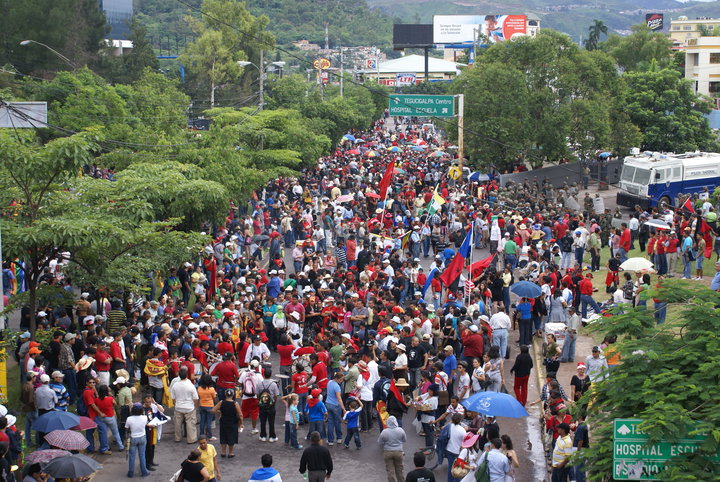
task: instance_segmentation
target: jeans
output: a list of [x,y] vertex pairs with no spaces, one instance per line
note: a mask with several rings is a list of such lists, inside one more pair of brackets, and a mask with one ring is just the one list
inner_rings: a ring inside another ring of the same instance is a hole
[[586,482],[586,476],[583,462],[579,461],[577,466],[576,465],[571,468],[571,478],[577,482]]
[[423,254],[426,259],[429,256],[430,244],[430,237],[428,236],[422,241],[423,249]]
[[685,278],[689,279],[691,276],[691,267],[692,263],[685,254],[682,256],[683,268],[683,278]]
[[571,252],[561,252],[561,269],[565,269],[571,267],[572,267],[573,256]]
[[214,419],[214,415],[212,411],[212,407],[205,407],[199,406],[200,419],[200,423],[199,434],[203,434],[207,436],[208,439],[212,438],[212,423]]
[[[276,410],[266,411],[261,409],[259,413],[260,427],[260,437],[264,438],[269,435],[270,438],[276,438],[275,427],[275,422]],[[268,427],[266,431],[266,423]]]
[[323,238],[317,241],[317,252],[325,254],[327,251],[326,244],[326,240],[327,239]]
[[100,445],[99,450],[100,452],[104,452],[109,450],[109,446],[107,434],[107,427],[103,421],[103,417],[97,416],[92,420],[98,425],[96,429],[89,429],[85,431],[86,437],[89,443],[87,450],[94,453],[95,449],[94,434],[96,430],[98,431],[99,445]]
[[69,395],[69,405],[75,404],[77,397],[77,389],[76,374],[75,370],[71,368],[66,370],[61,370],[64,375],[64,382],[68,391]]
[[428,423],[422,422],[422,428],[424,433],[425,443],[425,448],[430,448],[434,447],[434,427]]
[[298,410],[300,414],[300,424],[303,425],[308,423],[308,416],[304,413],[307,402],[308,397],[308,393],[304,393],[302,394],[298,394],[299,399],[298,404]]
[[401,451],[384,451],[383,456],[385,464],[388,482],[403,482],[405,479],[403,463],[403,457],[404,453]]
[[514,270],[517,266],[517,259],[516,255],[512,254],[506,254],[505,257],[505,264],[510,264]]
[[367,431],[372,428],[373,414],[373,404],[372,400],[363,400],[363,406],[362,411],[360,417],[360,426],[362,431]]
[[618,247],[617,253],[620,257],[620,259],[621,263],[627,260],[628,258],[628,254],[626,250],[621,247],[619,249]]
[[509,314],[510,306],[510,288],[508,287],[503,287],[502,291],[503,299],[504,310],[506,314]]
[[119,432],[118,427],[117,420],[114,416],[112,417],[101,417],[102,421],[106,426],[108,430],[113,436],[115,440],[117,447],[120,451],[124,450],[124,442]]
[[353,428],[347,428],[346,436],[344,441],[344,445],[348,448],[351,438],[354,438],[356,448],[360,448],[361,444],[359,428],[355,427]]
[[152,396],[154,400],[157,404],[162,404],[162,401],[164,392],[164,388],[162,387],[150,387]]
[[582,265],[583,260],[584,256],[584,247],[576,247],[575,250],[575,262],[580,265]]
[[286,430],[287,432],[286,437],[287,443],[289,443],[291,447],[296,448],[300,448],[297,438],[297,425],[293,424],[289,422],[285,422],[286,424]]
[[526,320],[520,320],[519,324],[520,340],[520,345],[530,345],[532,342],[532,338],[531,340],[532,334],[533,324],[531,318]]
[[554,467],[552,468],[551,479],[552,482],[566,482],[568,479],[569,471],[570,467],[567,466],[562,468]]
[[417,388],[421,381],[421,374],[422,368],[408,368],[408,378],[409,378],[408,382],[410,386],[409,390],[413,391],[416,387]]
[[591,257],[591,271],[598,271],[600,268],[600,255],[599,250],[592,250],[590,251]]
[[458,482],[458,479],[454,478],[451,473],[452,467],[454,463],[458,456],[458,454],[450,452],[445,449],[445,458],[448,460],[447,479],[448,482]]
[[303,262],[301,261],[293,261],[294,271],[296,273],[298,273],[302,271],[303,266]]
[[[321,439],[326,439],[325,421],[310,421],[309,426],[307,438],[309,441],[310,434],[315,431],[319,432]],[[338,440],[342,439],[339,436]]]
[[[25,446],[30,447],[32,443],[31,436],[32,431],[31,428],[34,421],[38,419],[38,414],[37,410],[32,412],[25,412]],[[39,433],[36,433],[36,445],[39,446],[40,444],[40,437]]]
[[328,442],[333,444],[336,439],[339,443],[342,439],[342,411],[339,405],[326,405],[328,413]]
[[130,439],[128,477],[133,477],[135,462],[136,452],[139,459],[140,468],[142,476],[148,476],[149,472],[146,465],[146,448],[147,442],[145,436]]
[[587,306],[589,303],[596,315],[600,315],[601,310],[599,306],[595,300],[589,295],[580,295],[581,307],[581,314],[582,318],[587,318]]
[[492,341],[492,345],[498,346],[500,350],[499,352],[501,358],[505,358],[507,351],[508,337],[508,333],[507,329],[501,328],[493,330]]
[[655,310],[654,316],[657,324],[662,324],[665,322],[667,311],[667,303],[661,301],[659,302],[655,302],[654,306]]
[[560,360],[562,362],[573,362],[575,355],[575,349],[577,337],[577,334],[572,333],[568,332],[565,339],[562,349]]
[[659,275],[663,275],[667,274],[668,270],[667,256],[664,252],[663,254],[658,254],[657,257],[658,262],[657,260],[656,268]]

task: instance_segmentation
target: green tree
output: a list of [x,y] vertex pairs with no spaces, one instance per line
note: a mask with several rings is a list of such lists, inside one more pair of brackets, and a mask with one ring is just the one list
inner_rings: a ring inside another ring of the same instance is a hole
[[588,29],[589,36],[585,43],[585,48],[588,50],[593,50],[597,49],[600,39],[603,34],[607,36],[608,28],[603,21],[595,19],[593,24]]
[[681,152],[712,148],[714,141],[707,119],[704,115],[710,112],[712,104],[697,97],[692,90],[690,82],[684,79],[674,68],[658,68],[653,66],[650,70],[625,73],[623,79],[627,85],[622,104],[623,110],[629,118],[642,132],[642,149],[657,151],[666,151]]
[[668,305],[668,317],[665,324],[656,325],[652,310],[628,307],[592,327],[599,336],[614,335],[621,337],[615,346],[622,361],[613,370],[607,380],[593,384],[591,391],[585,395],[581,405],[588,404],[588,424],[593,430],[592,448],[580,452],[575,460],[583,459],[591,481],[610,480],[613,475],[613,418],[638,418],[644,420],[640,427],[649,437],[651,442],[677,442],[689,436],[705,433],[707,437],[696,452],[679,453],[668,462],[669,469],[660,473],[660,481],[718,480],[720,467],[714,459],[720,448],[720,405],[714,389],[718,385],[717,366],[720,360],[720,312],[717,307],[720,303],[720,294],[700,284],[681,281],[663,280],[658,288],[651,290],[651,297],[666,301]]
[[660,32],[651,31],[644,23],[632,27],[633,34],[626,36],[611,35],[606,42],[599,44],[600,48],[611,55],[616,61],[618,66],[625,71],[641,70],[647,68],[654,61],[661,66],[666,66],[672,63],[672,43],[666,35]]
[[127,84],[132,83],[139,79],[147,67],[157,71],[159,67],[159,62],[153,49],[146,36],[146,29],[139,24],[137,17],[133,17],[129,39],[133,43],[133,47],[127,54],[119,56],[111,55],[107,52],[99,61],[99,69],[104,77],[110,81],[117,84]]
[[[63,191],[63,183],[76,176],[83,166],[92,162],[93,153],[97,151],[99,137],[97,133],[87,132],[64,138],[56,139],[42,146],[32,133],[15,136],[8,132],[1,132],[0,138],[0,198],[3,206],[14,206],[12,215],[3,217],[1,221],[4,241],[4,254],[7,259],[22,259],[25,263],[23,268],[29,293],[28,304],[31,313],[35,313],[40,278],[50,261],[62,253],[68,237],[90,243],[94,233],[81,217],[73,226],[57,220],[62,217],[66,206],[56,194]],[[31,315],[31,330],[35,330],[35,318]]]

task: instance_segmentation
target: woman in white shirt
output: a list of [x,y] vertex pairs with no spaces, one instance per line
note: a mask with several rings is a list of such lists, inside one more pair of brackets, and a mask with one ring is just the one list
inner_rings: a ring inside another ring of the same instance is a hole
[[131,410],[131,416],[128,417],[125,423],[126,430],[130,437],[129,448],[129,462],[128,477],[132,478],[135,464],[135,451],[138,455],[141,473],[143,477],[148,476],[149,472],[147,468],[145,455],[147,442],[145,428],[148,422],[147,417],[143,414],[143,410],[141,404],[134,404]]
[[433,383],[428,386],[427,392],[416,398],[416,408],[420,415],[420,419],[425,437],[425,448],[428,450],[434,446],[434,431],[432,425],[436,417],[436,413],[438,406],[438,394],[439,388],[437,384]]
[[473,394],[479,392],[484,391],[483,384],[486,381],[485,372],[479,359],[474,357],[473,361],[472,388]]
[[462,447],[462,443],[466,434],[466,430],[460,423],[463,417],[458,412],[452,416],[448,443],[445,450],[445,457],[448,461],[448,482],[458,482],[458,479],[454,478],[451,473],[452,467],[460,452]]
[[466,476],[460,482],[475,482],[476,480],[475,474],[477,467],[479,464],[478,460],[484,452],[480,444],[481,438],[479,434],[474,434],[471,432],[467,432],[462,443],[462,449],[458,457],[460,459],[466,462],[470,470]]

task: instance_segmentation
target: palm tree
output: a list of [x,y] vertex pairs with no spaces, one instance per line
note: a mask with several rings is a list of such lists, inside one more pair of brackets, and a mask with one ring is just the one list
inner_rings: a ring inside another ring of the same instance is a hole
[[597,49],[600,38],[603,33],[607,36],[608,28],[603,21],[595,19],[593,24],[588,28],[589,34],[589,38],[585,42],[585,48],[588,50],[593,50]]

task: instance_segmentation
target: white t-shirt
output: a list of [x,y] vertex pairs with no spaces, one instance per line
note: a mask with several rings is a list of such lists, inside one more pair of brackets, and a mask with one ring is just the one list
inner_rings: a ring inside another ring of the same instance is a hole
[[482,390],[482,388],[480,385],[480,381],[475,377],[481,376],[485,374],[485,372],[482,367],[479,367],[474,369],[473,373],[472,382],[472,388],[474,392],[478,392]]
[[128,417],[126,421],[125,426],[129,430],[131,438],[139,438],[145,436],[145,427],[147,423],[147,417],[143,415],[136,415]]
[[194,385],[188,378],[184,380],[180,380],[173,384],[170,390],[171,392],[171,397],[175,402],[175,410],[181,413],[191,413],[195,408],[194,400],[198,400],[199,398],[197,391]]
[[446,452],[447,451],[454,454],[459,454],[462,448],[462,442],[466,434],[466,430],[459,424],[451,424],[449,438],[446,448]]
[[[462,398],[463,400],[468,398],[471,392],[470,387],[471,382],[469,374],[466,373],[458,378],[458,383],[456,389],[456,395],[460,396],[464,389],[467,388],[463,397]],[[456,451],[452,453],[457,453]]]
[[397,357],[395,361],[394,366],[396,368],[407,367],[408,363],[407,355],[404,353],[400,353]]

